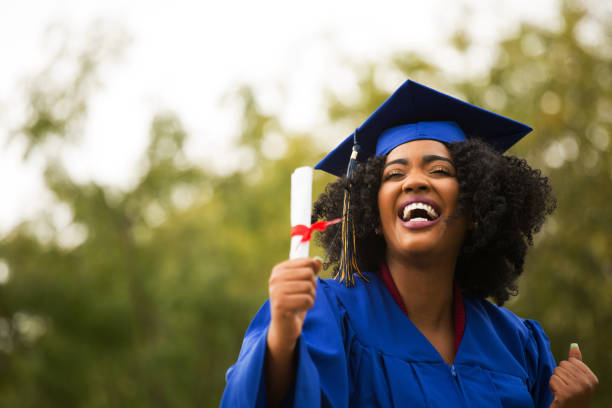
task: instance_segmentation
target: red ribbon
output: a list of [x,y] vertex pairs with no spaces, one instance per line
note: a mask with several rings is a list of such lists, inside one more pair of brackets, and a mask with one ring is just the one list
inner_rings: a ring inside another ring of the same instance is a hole
[[307,242],[311,239],[312,233],[316,230],[320,231],[324,231],[328,226],[341,222],[342,218],[338,218],[330,221],[319,221],[313,224],[309,228],[305,225],[299,224],[292,227],[290,232],[291,237],[296,236],[302,236],[301,242]]

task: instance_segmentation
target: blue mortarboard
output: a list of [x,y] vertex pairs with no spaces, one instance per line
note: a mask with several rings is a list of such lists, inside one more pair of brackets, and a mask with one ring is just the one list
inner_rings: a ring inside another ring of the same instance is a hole
[[[451,143],[471,138],[477,138],[487,143],[496,150],[502,153],[531,131],[530,127],[455,98],[407,79],[357,130],[357,142],[360,146],[358,161],[364,161],[375,155],[384,155],[400,144],[419,139],[431,139]],[[354,141],[354,135],[350,135],[314,167],[338,176],[346,174]]]

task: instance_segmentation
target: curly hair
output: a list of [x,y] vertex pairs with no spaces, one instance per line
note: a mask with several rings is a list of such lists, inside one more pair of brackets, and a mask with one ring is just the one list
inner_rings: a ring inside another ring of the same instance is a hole
[[[547,215],[551,214],[556,207],[556,201],[552,194],[548,178],[543,176],[539,170],[531,168],[524,159],[500,154],[479,140],[471,140],[446,145],[453,160],[459,185],[458,216],[467,215],[472,223],[460,251],[455,268],[455,280],[464,294],[482,298],[491,297],[499,306],[518,293],[517,278],[522,274],[528,246],[533,245],[533,235],[539,231]],[[380,225],[377,198],[385,160],[385,156],[376,156],[358,164],[351,190],[351,215],[355,225],[356,255],[358,267],[362,270],[376,271],[384,259],[386,246],[383,236],[375,234],[375,227]],[[325,190],[314,203],[313,220],[339,218],[342,214],[342,206],[346,179],[340,178],[326,186]],[[340,240],[336,237],[340,226],[334,225],[318,235],[317,240],[328,252],[325,269],[333,265],[333,271],[337,273],[341,252]]]

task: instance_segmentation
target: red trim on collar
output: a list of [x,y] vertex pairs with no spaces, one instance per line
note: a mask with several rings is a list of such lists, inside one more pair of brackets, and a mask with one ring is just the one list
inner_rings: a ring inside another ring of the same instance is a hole
[[[454,312],[454,332],[455,336],[454,340],[455,350],[455,354],[458,350],[465,330],[466,318],[462,294],[457,284],[455,282],[454,287],[453,314]],[[407,310],[395,283],[385,262],[383,262],[380,269],[380,277],[395,301],[406,316],[408,316]]]
[[457,283],[454,281],[454,298],[453,303],[454,321],[455,337],[454,341],[455,345],[455,354],[458,350],[465,331],[466,317],[463,299],[461,291]]

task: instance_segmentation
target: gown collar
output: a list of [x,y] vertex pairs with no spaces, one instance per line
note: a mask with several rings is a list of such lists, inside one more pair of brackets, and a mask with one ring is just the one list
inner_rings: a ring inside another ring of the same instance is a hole
[[[458,351],[465,329],[466,320],[463,299],[461,291],[455,281],[454,286],[453,315],[454,313],[454,338],[455,354]],[[408,316],[407,310],[396,285],[385,262],[382,262],[380,270],[380,275],[381,279],[390,293],[392,297],[406,316]]]

